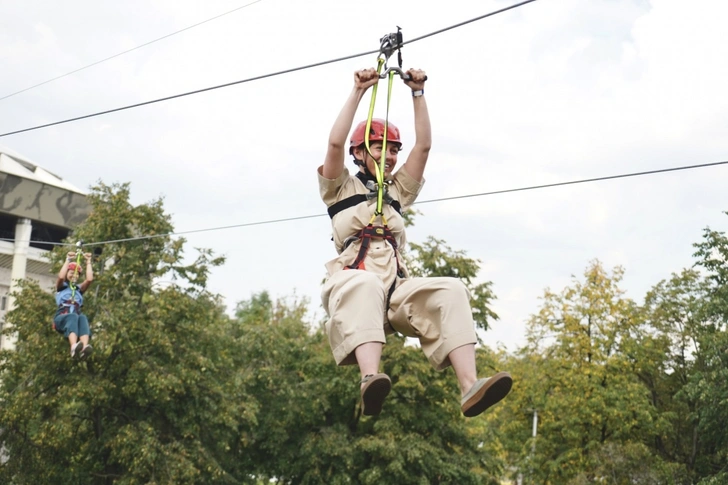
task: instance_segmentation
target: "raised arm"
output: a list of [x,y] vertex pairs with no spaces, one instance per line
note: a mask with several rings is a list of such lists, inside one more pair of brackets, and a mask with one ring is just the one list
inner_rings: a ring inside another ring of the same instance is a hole
[[354,72],[354,86],[351,92],[334,123],[329,136],[328,147],[321,174],[325,179],[335,179],[343,173],[346,151],[347,137],[351,129],[357,108],[367,89],[377,83],[379,79],[376,69],[372,68]]
[[403,167],[411,177],[420,182],[422,181],[426,163],[427,162],[432,141],[430,121],[429,115],[424,95],[424,88],[426,76],[424,71],[420,70],[411,69],[406,72],[411,78],[404,81],[406,85],[412,89],[413,95],[414,118],[415,126],[415,143],[409,154],[406,162]]
[[86,262],[86,277],[84,281],[79,288],[82,293],[86,291],[91,284],[93,280],[92,259],[92,253],[85,253],[84,255]]
[[73,262],[75,256],[75,252],[68,252],[67,255],[66,260],[63,265],[59,272],[56,284],[56,291],[60,291],[65,281],[68,270],[69,263]]

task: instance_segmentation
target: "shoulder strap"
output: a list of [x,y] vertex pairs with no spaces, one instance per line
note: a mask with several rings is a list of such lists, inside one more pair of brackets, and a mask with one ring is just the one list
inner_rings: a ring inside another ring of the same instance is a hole
[[337,202],[331,206],[327,209],[329,215],[331,219],[338,213],[348,208],[356,205],[367,200],[366,194],[357,194],[341,200]]

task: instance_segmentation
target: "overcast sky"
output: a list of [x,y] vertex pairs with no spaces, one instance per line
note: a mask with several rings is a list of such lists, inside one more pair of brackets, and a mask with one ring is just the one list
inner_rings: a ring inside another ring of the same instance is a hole
[[[427,70],[426,96],[432,119],[433,144],[420,201],[584,178],[728,160],[728,36],[725,32],[728,4],[725,0],[541,0],[403,47],[404,66]],[[376,54],[81,121],[0,138],[0,144],[87,190],[95,182],[131,182],[133,203],[143,203],[162,196],[178,231],[182,231],[325,213],[317,188],[316,169],[323,161],[329,129],[352,85],[353,70],[376,65]],[[482,261],[481,279],[492,281],[497,298],[493,306],[501,318],[484,337],[489,345],[503,344],[512,350],[523,343],[526,319],[538,310],[544,288],[561,289],[596,257],[608,267],[624,266],[626,295],[640,302],[648,288],[694,262],[692,255],[705,227],[726,230],[728,165],[695,170],[422,205],[409,239],[420,243],[430,234]],[[379,37],[401,26],[405,41],[517,2],[500,0],[429,2],[405,0],[262,0],[248,7],[85,70],[0,101],[0,133],[7,132],[379,48]],[[132,0],[121,2],[0,1],[0,98],[9,94],[241,6],[253,0]],[[211,289],[224,295],[229,306],[264,289],[275,297],[298,296],[311,298],[312,319],[323,318],[319,295],[325,262],[335,257],[328,216],[310,219],[187,235],[190,258],[194,247],[210,247],[229,260],[212,274]],[[397,81],[389,118],[401,128],[406,154],[414,139],[410,89]],[[381,89],[376,115],[384,115],[385,89]],[[359,109],[359,120],[366,116],[369,94]]]

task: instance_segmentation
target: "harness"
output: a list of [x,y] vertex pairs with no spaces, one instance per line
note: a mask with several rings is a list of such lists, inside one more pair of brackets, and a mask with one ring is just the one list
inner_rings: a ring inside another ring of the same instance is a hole
[[[55,322],[55,317],[62,315],[73,314],[80,314],[81,312],[82,302],[76,301],[76,292],[78,288],[76,284],[70,284],[62,289],[57,296],[58,307],[57,312],[52,321],[53,330],[57,330]],[[67,293],[70,288],[71,298],[65,302],[63,300],[64,293]],[[83,300],[82,293],[78,289],[78,294]]]
[[60,303],[58,307],[58,315],[63,315],[71,313],[80,313],[81,304],[75,300],[76,284],[70,286],[72,291],[72,295],[71,300],[65,303]]
[[[388,183],[385,179],[385,170],[387,147],[388,119],[394,75],[398,74],[403,79],[410,78],[402,69],[401,47],[403,42],[399,26],[397,32],[386,35],[380,39],[380,51],[377,58],[377,73],[381,79],[388,78],[388,85],[385,120],[382,142],[381,156],[379,160],[372,154],[370,144],[370,133],[376,99],[378,83],[373,85],[365,132],[364,141],[367,153],[375,160],[375,180],[368,178],[361,172],[357,173],[357,178],[369,189],[369,193],[353,195],[334,204],[328,209],[329,216],[333,219],[336,214],[346,209],[368,201],[376,197],[376,207],[369,224],[354,235],[346,239],[344,243],[344,248],[357,239],[361,241],[360,248],[353,262],[343,269],[365,270],[365,260],[373,239],[380,239],[390,244],[394,252],[396,264],[396,275],[400,278],[404,277],[404,271],[399,258],[398,247],[395,237],[389,228],[383,212],[383,203],[387,203],[398,213],[402,215],[401,204],[388,194],[387,187]],[[387,60],[397,50],[399,68],[395,67],[387,68]],[[388,309],[390,300],[396,286],[396,277],[388,291],[386,305]],[[374,225],[379,217],[381,224]]]

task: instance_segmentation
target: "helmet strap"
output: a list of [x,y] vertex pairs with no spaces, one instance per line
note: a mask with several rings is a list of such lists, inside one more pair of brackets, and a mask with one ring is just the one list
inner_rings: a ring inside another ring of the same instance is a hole
[[[364,173],[366,177],[376,181],[376,176],[369,171],[368,167],[364,164],[360,165],[364,168],[363,174]],[[361,173],[363,172],[358,172]]]
[[[369,178],[371,177],[375,182],[376,180],[376,176],[369,171],[367,164],[363,161],[358,159],[354,156],[354,164],[359,167],[363,167],[364,171],[364,174]],[[364,156],[366,157],[368,153],[365,149],[364,152],[365,150]],[[363,145],[359,146],[363,148]],[[352,154],[353,156],[353,151]]]
[[354,159],[354,164],[364,169],[363,172],[359,171],[358,173],[363,173],[367,176],[366,177],[376,181],[376,179],[375,175],[370,172],[366,164],[360,160],[356,159]]

